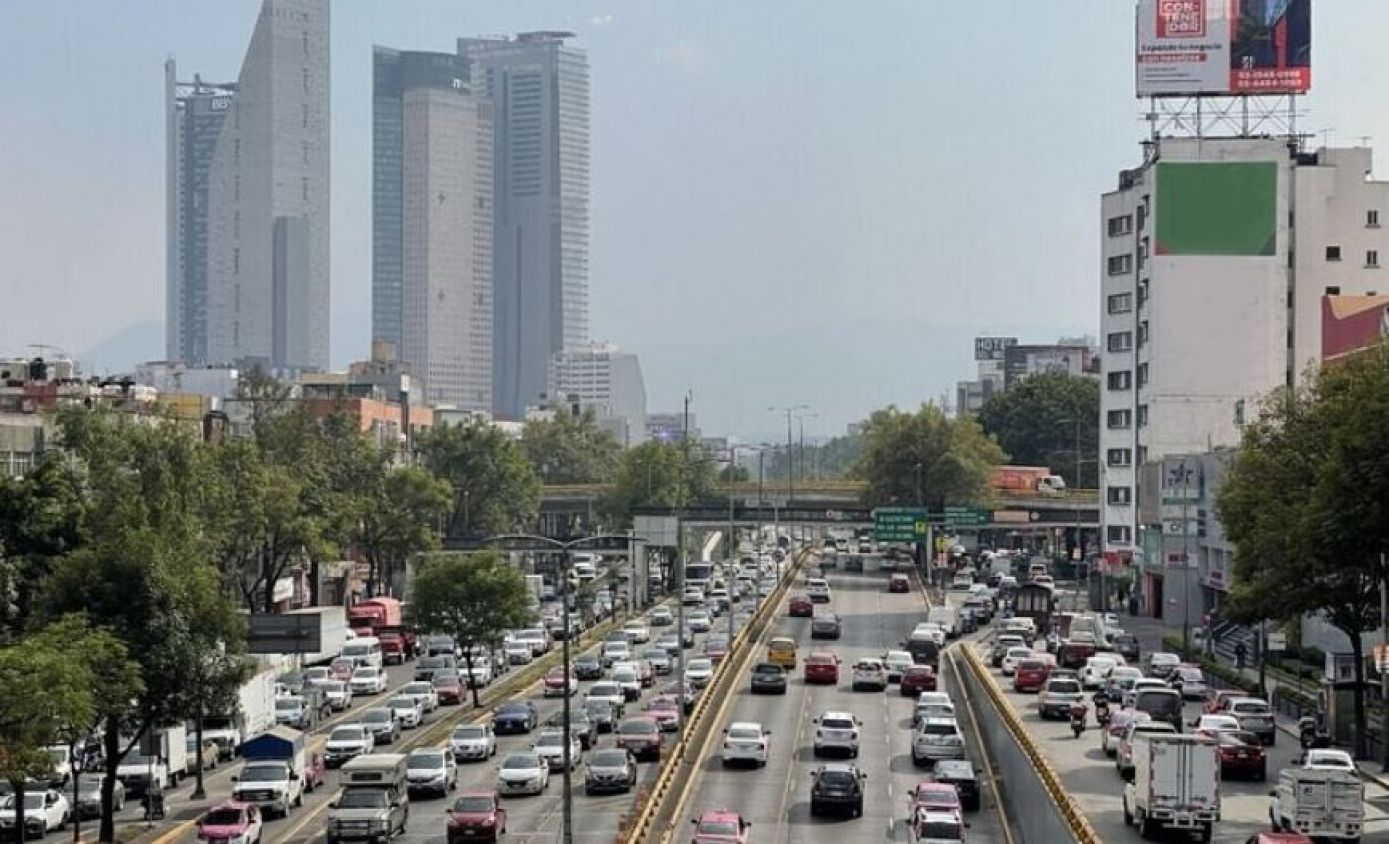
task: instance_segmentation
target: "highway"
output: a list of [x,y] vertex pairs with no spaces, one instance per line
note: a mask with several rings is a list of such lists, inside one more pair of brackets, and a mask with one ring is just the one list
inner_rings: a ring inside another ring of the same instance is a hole
[[[840,641],[810,640],[810,619],[787,617],[784,606],[764,637],[790,636],[798,642],[798,657],[819,649],[836,651],[842,659],[839,685],[805,685],[798,665],[786,695],[752,695],[744,679],[716,717],[719,730],[735,721],[756,721],[772,731],[768,764],[763,769],[724,769],[720,761],[721,742],[713,740],[698,762],[698,771],[675,823],[675,840],[679,840],[702,809],[730,809],[752,821],[752,838],[760,844],[785,844],[789,842],[908,841],[906,823],[909,789],[926,777],[926,771],[913,766],[910,749],[912,699],[902,697],[894,684],[887,693],[849,691],[849,669],[856,659],[893,649],[926,615],[921,593],[887,593],[885,573],[856,574],[828,571],[833,593],[831,606],[844,622]],[[812,753],[814,718],[826,710],[850,711],[862,722],[860,756],[855,761],[867,774],[864,814],[858,819],[812,818],[809,811],[810,773],[818,763]],[[993,792],[984,782],[980,752],[963,712],[961,720],[985,791],[981,811],[968,814],[970,842],[1003,842]],[[761,658],[765,648],[760,646],[754,661]]]

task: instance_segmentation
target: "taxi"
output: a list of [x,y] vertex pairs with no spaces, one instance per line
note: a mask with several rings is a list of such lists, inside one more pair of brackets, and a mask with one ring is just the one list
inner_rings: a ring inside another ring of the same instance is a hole
[[779,665],[788,670],[794,670],[797,664],[796,647],[794,640],[786,637],[772,638],[768,644],[767,657],[766,661]]

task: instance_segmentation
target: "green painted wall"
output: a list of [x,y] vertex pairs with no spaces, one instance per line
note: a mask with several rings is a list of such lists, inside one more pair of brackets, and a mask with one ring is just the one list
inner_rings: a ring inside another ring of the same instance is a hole
[[1275,255],[1278,165],[1273,162],[1241,162],[1237,163],[1160,163],[1157,168],[1157,194],[1155,206],[1157,233],[1155,255],[1229,256],[1270,256]]

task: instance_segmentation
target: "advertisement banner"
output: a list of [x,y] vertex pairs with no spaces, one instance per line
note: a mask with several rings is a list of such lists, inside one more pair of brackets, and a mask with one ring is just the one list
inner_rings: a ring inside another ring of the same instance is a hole
[[1137,5],[1136,88],[1138,97],[1165,96],[1306,93],[1311,86],[1311,0],[1139,0]]

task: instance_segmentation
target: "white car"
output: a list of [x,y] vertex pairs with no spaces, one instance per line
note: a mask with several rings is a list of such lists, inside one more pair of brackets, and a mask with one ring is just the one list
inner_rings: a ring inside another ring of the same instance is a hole
[[920,765],[934,762],[941,759],[963,759],[965,754],[965,742],[957,722],[952,718],[929,718],[921,722],[915,727],[912,740],[912,756],[914,764]]
[[910,652],[899,650],[889,650],[881,658],[886,668],[889,682],[899,682],[905,670],[915,664]]
[[714,669],[712,659],[700,657],[688,660],[684,673],[685,680],[698,689],[703,688],[710,682]]
[[497,741],[490,725],[484,724],[470,724],[456,727],[448,740],[456,762],[485,760],[495,755],[497,751]]
[[550,770],[548,763],[535,751],[508,755],[498,768],[497,792],[504,795],[529,794],[537,795],[543,793],[548,786]]
[[1357,770],[1354,762],[1349,753],[1343,750],[1327,749],[1308,749],[1303,767],[1319,769],[1342,770],[1354,772]]
[[585,695],[585,704],[594,701],[603,701],[607,703],[616,717],[621,717],[626,705],[626,697],[621,687],[616,682],[608,681],[600,681],[592,684]]
[[413,698],[418,702],[425,713],[435,711],[439,705],[438,695],[431,682],[425,681],[413,681],[402,686],[399,691],[399,695]]
[[375,746],[374,733],[363,725],[357,724],[347,724],[335,727],[326,740],[324,747],[324,762],[329,767],[338,767],[347,761],[360,755],[373,752]]
[[623,662],[615,663],[610,675],[611,681],[615,683],[621,688],[626,701],[630,702],[640,700],[642,686],[640,673],[635,663]]
[[940,624],[933,622],[924,622],[917,625],[913,630],[911,637],[928,636],[939,646],[944,647],[948,637],[946,630]]
[[1193,733],[1214,734],[1222,732],[1239,732],[1241,728],[1238,720],[1232,716],[1215,714],[1202,714],[1193,726]]
[[550,646],[550,639],[546,630],[542,628],[534,628],[517,631],[513,634],[510,641],[523,643],[529,646],[533,656],[538,657],[547,652]]
[[624,633],[632,644],[644,644],[650,641],[650,631],[648,625],[644,622],[640,620],[632,620],[625,623],[622,628]]
[[1034,652],[1031,648],[1023,646],[1010,648],[1005,654],[1001,662],[1001,671],[1004,676],[1012,676],[1021,662],[1034,656]]
[[882,691],[886,690],[889,684],[887,668],[879,658],[861,658],[853,665],[851,673],[851,690],[856,691],[863,689]]
[[399,695],[389,699],[385,705],[393,714],[404,729],[411,729],[419,727],[423,721],[424,716],[422,706],[415,698],[403,695]]
[[693,631],[697,633],[708,632],[712,626],[712,620],[708,612],[704,610],[700,610],[687,614],[686,619],[686,625]]
[[682,604],[686,606],[702,606],[705,602],[705,598],[703,590],[697,587],[686,587],[683,592],[682,597]]
[[527,643],[516,641],[504,644],[503,650],[509,664],[514,665],[523,665],[528,664],[534,660],[534,654],[532,648]]
[[350,707],[352,698],[352,691],[349,683],[339,680],[324,680],[317,684],[322,688],[325,697],[333,711],[343,711]]
[[769,749],[770,731],[764,729],[760,723],[752,722],[733,722],[724,732],[725,736],[722,751],[722,764],[726,767],[742,763],[751,763],[757,767],[763,767],[767,764]]
[[453,754],[433,747],[426,747],[413,750],[406,756],[408,790],[411,794],[422,793],[434,794],[440,797],[457,788],[458,780],[457,764]]
[[826,711],[814,720],[816,728],[813,746],[813,754],[818,757],[829,751],[842,752],[851,757],[857,757],[859,751],[861,722],[851,713],[840,711]]
[[[541,732],[533,748],[538,755],[547,762],[550,771],[555,772],[563,771],[564,765],[564,753],[563,730],[557,729],[548,729]],[[581,761],[582,747],[581,741],[577,734],[571,731],[570,738],[570,770],[576,770]]]
[[821,578],[812,578],[807,580],[806,585],[806,594],[812,602],[821,603],[830,602],[832,598],[832,594],[831,589],[827,581]]
[[628,661],[631,656],[630,644],[626,642],[606,641],[602,644],[600,653],[603,664],[608,668],[619,662]]
[[349,684],[354,695],[363,694],[379,694],[385,691],[387,687],[387,677],[382,668],[371,666],[362,666],[355,669],[350,677]]
[[668,626],[672,624],[674,620],[673,614],[669,608],[663,606],[659,606],[652,609],[649,615],[651,626]]
[[1120,664],[1115,655],[1105,654],[1089,657],[1080,672],[1080,677],[1083,688],[1087,690],[1102,688],[1109,672]]
[[1174,688],[1178,688],[1184,700],[1200,700],[1204,698],[1208,689],[1204,674],[1199,667],[1191,665],[1181,665],[1174,670],[1169,681]]
[[[39,838],[54,830],[59,830],[66,826],[70,818],[69,804],[65,796],[59,791],[50,789],[26,792],[24,803],[25,827],[25,838]],[[16,810],[15,795],[12,793],[5,796],[0,804],[0,830],[4,830],[6,837],[13,836],[13,829],[16,822]]]

